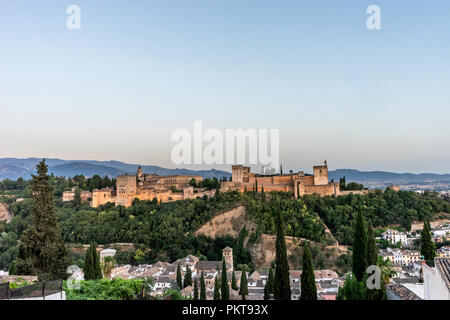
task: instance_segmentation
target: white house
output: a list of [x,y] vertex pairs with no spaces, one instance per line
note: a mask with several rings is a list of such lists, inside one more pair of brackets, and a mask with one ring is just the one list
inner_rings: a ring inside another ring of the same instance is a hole
[[440,228],[433,228],[431,231],[434,237],[444,237],[450,234],[450,228],[448,227],[444,227]]
[[116,251],[115,249],[111,249],[107,248],[109,249],[104,249],[100,251],[100,262],[103,262],[105,257],[108,256],[114,257],[116,253]]
[[397,249],[387,248],[387,252],[389,252],[393,254],[394,258],[394,263],[397,264],[402,265],[403,263],[403,254],[401,250],[399,249]]
[[408,245],[408,241],[407,236],[406,234],[397,230],[391,229],[389,229],[382,233],[382,238],[388,241],[392,244],[396,244],[399,242],[403,245]]
[[163,290],[171,288],[171,284],[172,280],[167,276],[160,276],[155,282],[154,286],[154,290]]

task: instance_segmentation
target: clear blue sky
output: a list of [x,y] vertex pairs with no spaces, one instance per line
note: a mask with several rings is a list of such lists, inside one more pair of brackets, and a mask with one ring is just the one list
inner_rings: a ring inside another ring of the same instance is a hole
[[[192,130],[193,120],[202,120],[206,128],[279,128],[282,168],[309,170],[312,165],[328,159],[329,168],[350,168],[404,172],[450,172],[450,0],[426,1],[302,0],[163,0],[157,1],[55,0],[27,1],[16,0],[0,2],[0,157],[55,157],[67,159],[117,160],[170,167],[171,132],[179,127]],[[381,6],[382,30],[372,32],[366,28],[366,9],[371,3]],[[66,9],[71,3],[81,7],[81,30],[71,31],[66,28]]]

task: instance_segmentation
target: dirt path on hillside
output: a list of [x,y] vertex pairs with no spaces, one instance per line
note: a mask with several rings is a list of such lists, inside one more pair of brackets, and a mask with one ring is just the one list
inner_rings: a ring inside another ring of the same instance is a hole
[[[446,223],[450,223],[450,219],[438,219],[440,220],[431,221],[430,223],[431,227],[434,227],[442,225]],[[423,228],[423,222],[419,222],[413,222],[411,225],[411,231],[422,230]]]
[[325,247],[330,249],[333,248],[337,248],[340,253],[347,253],[348,251],[348,246],[342,245],[340,245],[336,238],[334,236],[331,231],[323,221],[322,222],[322,223],[325,229],[325,232],[329,234],[332,239],[334,240],[335,244],[330,246]]
[[0,203],[0,221],[6,221],[7,223],[10,222],[11,218],[12,217],[10,212],[9,209],[8,205],[3,203]]

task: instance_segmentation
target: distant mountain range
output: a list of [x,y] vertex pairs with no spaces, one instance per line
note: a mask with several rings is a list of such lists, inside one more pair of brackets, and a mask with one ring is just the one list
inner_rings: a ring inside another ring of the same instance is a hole
[[[59,176],[72,177],[81,174],[88,177],[95,175],[114,177],[128,173],[135,174],[139,164],[129,164],[118,161],[72,160],[50,159],[45,159],[49,169],[49,173]],[[36,164],[43,159],[37,158],[18,159],[16,158],[0,158],[0,180],[8,178],[11,179],[16,179],[20,177],[28,179],[36,172]],[[219,179],[225,177],[229,178],[232,173],[215,169],[205,170],[171,169],[155,166],[148,166],[142,165],[143,172],[148,174],[169,175],[199,175],[205,178],[211,178],[215,177]]]
[[[361,171],[353,169],[337,169],[339,170],[329,171],[329,179],[336,181],[345,176],[347,182],[358,182],[370,187],[384,187],[391,184],[402,185],[434,185],[443,184],[445,188],[450,185],[450,174],[441,174],[425,173],[421,174],[401,173],[396,173],[380,171]],[[49,172],[57,176],[61,176],[72,177],[79,174],[89,177],[95,174],[112,177],[126,173],[135,174],[137,169],[138,165],[115,161],[75,160],[46,159],[46,162],[49,167]],[[0,180],[5,178],[16,179],[20,177],[27,179],[35,172],[36,164],[42,159],[36,158],[19,159],[15,158],[0,158]],[[215,177],[219,179],[223,177],[229,178],[232,173],[216,169],[204,170],[174,169],[169,169],[157,166],[144,166],[143,164],[142,168],[144,172],[148,174],[152,173],[160,175],[175,175],[173,174],[199,175],[205,178],[211,178]]]
[[450,174],[441,174],[425,173],[421,174],[401,173],[397,173],[378,171],[371,171],[365,172],[352,169],[340,169],[329,172],[329,178],[339,182],[340,178],[345,176],[347,182],[369,183],[400,184],[427,183],[446,182],[450,182]]

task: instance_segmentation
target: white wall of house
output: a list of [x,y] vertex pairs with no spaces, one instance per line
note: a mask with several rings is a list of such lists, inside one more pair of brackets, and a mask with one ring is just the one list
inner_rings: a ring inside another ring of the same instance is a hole
[[[66,300],[66,295],[65,291],[63,291],[61,292],[49,295],[48,294],[45,298],[46,301],[55,300]],[[30,297],[30,298],[12,299],[10,300],[44,300],[44,298],[42,297]]]
[[450,300],[450,292],[445,283],[441,275],[436,268],[432,268],[425,264],[423,266],[424,290],[425,300]]

